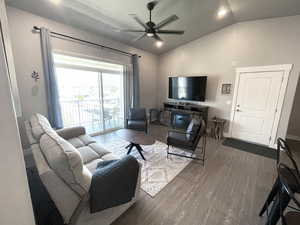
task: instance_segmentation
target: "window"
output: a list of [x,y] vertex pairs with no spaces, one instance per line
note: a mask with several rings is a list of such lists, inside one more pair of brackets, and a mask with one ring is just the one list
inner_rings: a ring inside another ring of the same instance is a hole
[[64,127],[77,126],[84,126],[89,134],[97,133],[120,128],[124,126],[124,85],[123,66],[115,64],[69,56],[58,54],[54,54],[54,59],[62,112]]

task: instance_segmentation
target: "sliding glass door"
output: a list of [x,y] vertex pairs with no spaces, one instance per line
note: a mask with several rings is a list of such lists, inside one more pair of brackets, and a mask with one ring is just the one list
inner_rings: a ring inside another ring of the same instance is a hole
[[102,73],[103,102],[104,120],[104,125],[106,129],[112,129],[125,126],[124,125],[124,98],[123,91],[124,93],[123,82],[123,76],[122,76],[118,74]]
[[123,70],[117,71],[98,68],[79,67],[59,64],[56,67],[56,73],[59,91],[64,127],[79,126],[84,126],[89,134],[101,133],[106,131],[120,128],[124,126],[124,97]]

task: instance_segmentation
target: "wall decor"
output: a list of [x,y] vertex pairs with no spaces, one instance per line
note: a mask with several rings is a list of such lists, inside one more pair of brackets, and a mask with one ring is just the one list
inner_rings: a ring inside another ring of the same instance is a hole
[[222,84],[222,86],[221,93],[224,94],[230,94],[231,92],[231,84]]
[[38,72],[34,71],[33,71],[31,75],[31,76],[35,81],[36,82],[40,79],[39,74]]

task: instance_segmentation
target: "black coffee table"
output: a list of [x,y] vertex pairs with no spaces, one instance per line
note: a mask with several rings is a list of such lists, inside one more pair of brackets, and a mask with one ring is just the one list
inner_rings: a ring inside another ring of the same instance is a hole
[[141,146],[142,145],[151,145],[155,143],[155,139],[149,135],[148,135],[143,132],[141,132],[129,129],[122,129],[117,131],[117,135],[121,138],[131,143],[125,148],[128,148],[127,155],[131,153],[132,149],[135,147],[143,159],[146,160],[142,152],[143,150]]

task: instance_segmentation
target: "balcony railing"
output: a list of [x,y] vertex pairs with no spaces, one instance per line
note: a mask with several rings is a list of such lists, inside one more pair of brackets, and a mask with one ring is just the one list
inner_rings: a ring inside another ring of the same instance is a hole
[[124,115],[120,100],[121,99],[111,98],[103,101],[103,107],[100,100],[62,100],[60,101],[64,126],[64,127],[79,126],[84,126],[89,134],[100,132],[107,130],[123,127],[124,125]]

